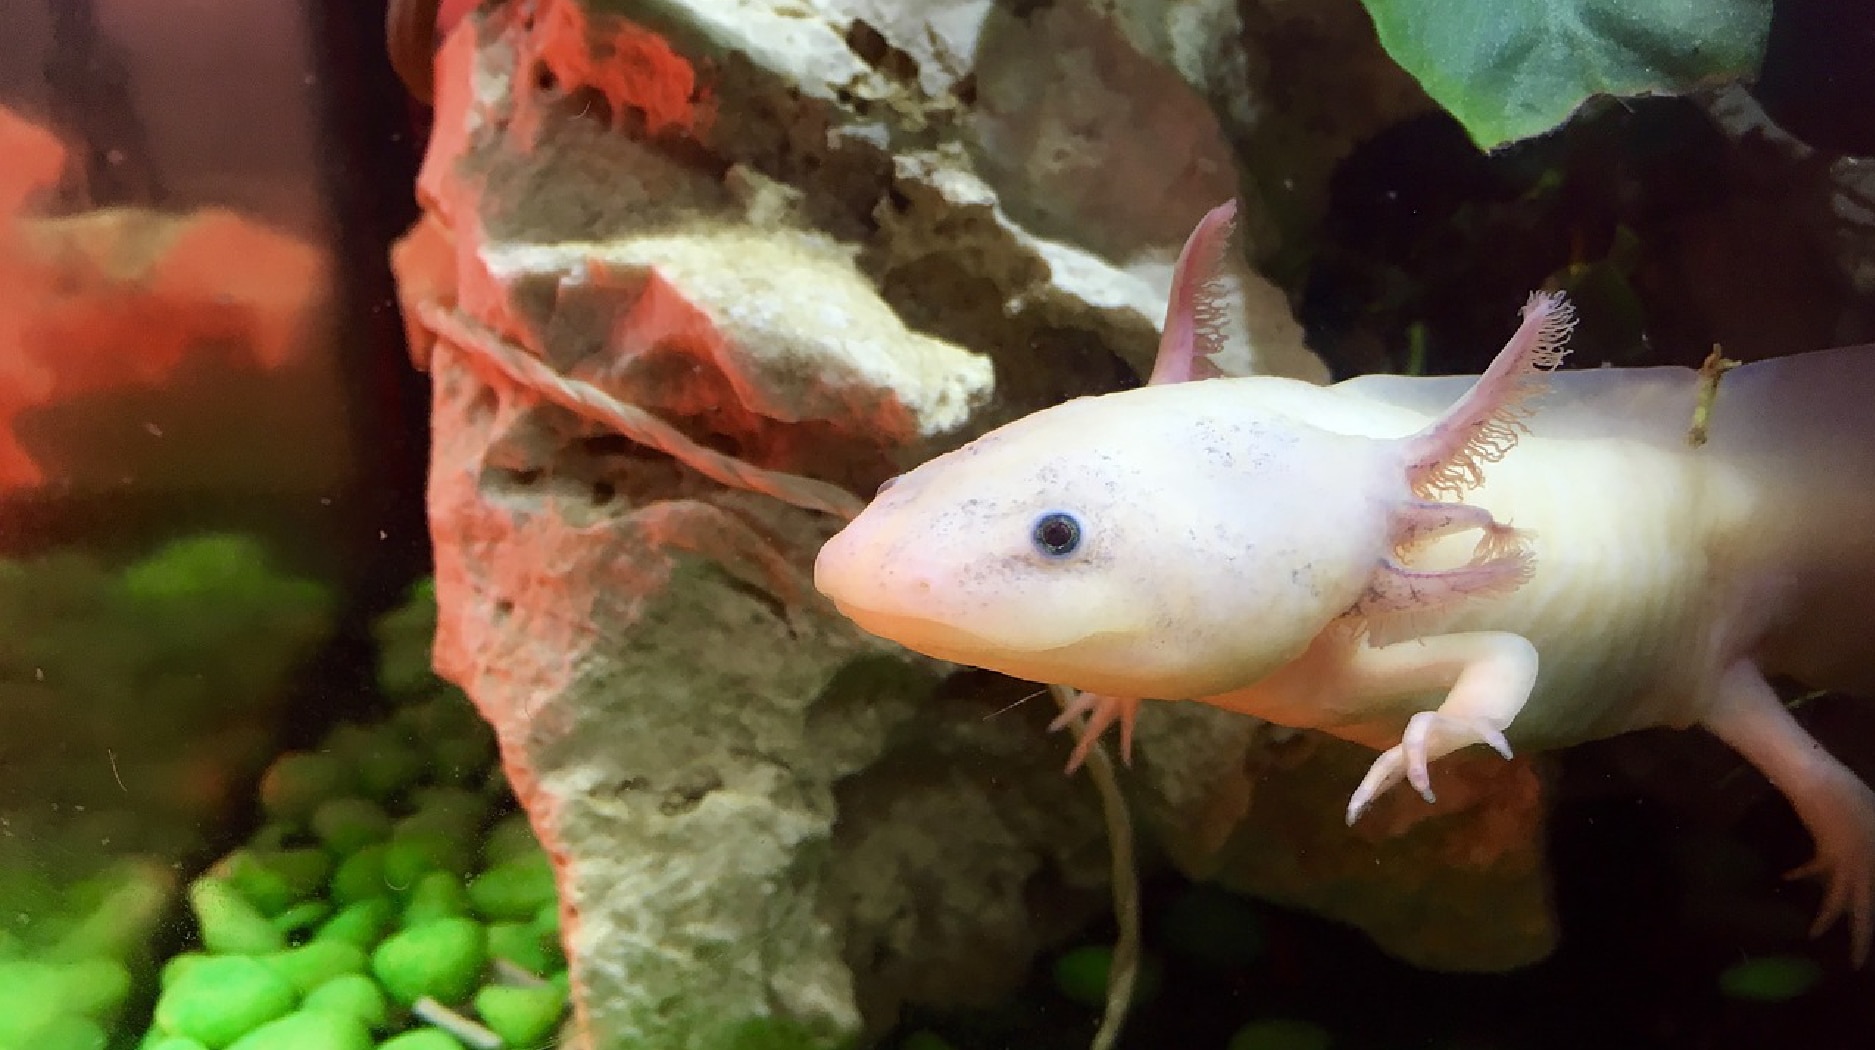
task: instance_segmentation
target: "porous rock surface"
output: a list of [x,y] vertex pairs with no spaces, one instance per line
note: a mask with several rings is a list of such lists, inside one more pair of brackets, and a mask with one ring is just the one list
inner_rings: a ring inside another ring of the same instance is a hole
[[[557,372],[672,423],[696,441],[760,467],[830,480],[861,494],[903,466],[1038,406],[1135,382],[1150,363],[1176,249],[1202,212],[1243,189],[1228,106],[1221,124],[1206,99],[1248,75],[1226,42],[1193,49],[1193,22],[1154,26],[1149,5],[1041,5],[1024,16],[983,0],[907,5],[880,0],[519,0],[478,10],[453,27],[436,58],[436,123],[418,189],[426,214],[393,253],[414,355],[434,376],[434,438],[429,494],[439,605],[436,662],[497,728],[510,778],[558,864],[579,1031],[590,1046],[712,1047],[773,1027],[827,1043],[890,1026],[902,1005],[986,1003],[1014,988],[1039,952],[1106,908],[1107,851],[1093,791],[1059,772],[1067,741],[1045,735],[1046,700],[996,713],[1010,698],[858,632],[813,594],[807,567],[838,521],[707,480],[684,464],[554,405],[420,322],[423,308],[456,310]],[[1434,810],[1412,798],[1381,814],[1401,835],[1332,831],[1360,770],[1352,751],[1190,705],[1152,705],[1130,787],[1166,854],[1192,873],[1355,922],[1404,957],[1473,969],[1514,964],[1548,949],[1534,782],[1523,765],[1480,764],[1478,780],[1530,790],[1450,790]],[[1321,379],[1280,289],[1270,284],[1245,307],[1246,367]],[[1330,134],[1308,162],[1317,171],[1342,143]]]

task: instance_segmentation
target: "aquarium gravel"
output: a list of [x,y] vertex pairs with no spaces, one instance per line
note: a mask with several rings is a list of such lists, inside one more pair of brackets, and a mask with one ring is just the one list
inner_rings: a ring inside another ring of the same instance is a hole
[[569,991],[553,869],[501,776],[492,734],[462,694],[429,674],[426,656],[434,622],[434,595],[427,582],[414,589],[407,606],[377,622],[381,691],[393,710],[379,721],[336,725],[314,748],[278,755],[258,784],[263,825],[245,842],[192,879],[185,894],[193,925],[186,949],[167,961],[142,1050],[490,1050],[541,1046],[553,1042],[568,1013]]

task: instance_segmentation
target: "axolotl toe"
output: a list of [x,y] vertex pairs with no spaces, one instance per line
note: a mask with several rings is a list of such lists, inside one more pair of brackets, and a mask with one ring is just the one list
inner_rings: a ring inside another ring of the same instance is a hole
[[[1015,421],[896,478],[818,555],[815,584],[859,627],[938,658],[1074,688],[1096,731],[1119,722],[1126,754],[1142,700],[1191,700],[1353,740],[1381,753],[1347,806],[1351,824],[1379,793],[1404,780],[1430,800],[1432,761],[1475,743],[1503,752],[1556,748],[1653,726],[1704,726],[1749,760],[1787,797],[1815,840],[1816,858],[1802,870],[1825,881],[1818,933],[1846,913],[1858,965],[1875,933],[1875,793],[1797,725],[1766,679],[1784,675],[1812,688],[1875,695],[1875,659],[1864,638],[1875,617],[1875,344],[1746,364],[1725,374],[1714,399],[1700,372],[1676,367],[1557,371],[1574,318],[1561,295],[1533,294],[1515,334],[1480,377],[1367,376],[1324,387],[1276,377],[1220,377],[1211,361],[1225,337],[1216,322],[1230,288],[1219,272],[1235,211],[1225,204],[1198,225],[1180,258],[1152,383],[1138,389],[1069,401]],[[1705,442],[1687,440],[1703,389],[1711,413]]]

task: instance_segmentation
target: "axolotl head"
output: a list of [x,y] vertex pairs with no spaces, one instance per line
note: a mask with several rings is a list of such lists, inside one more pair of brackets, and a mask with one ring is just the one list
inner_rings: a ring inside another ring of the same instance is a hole
[[1238,379],[1140,388],[1066,403],[1018,420],[889,481],[866,510],[823,546],[815,567],[815,585],[861,628],[933,657],[1112,695],[1169,700],[1209,696],[1251,683],[1300,653],[1322,628],[1355,604],[1388,546],[1388,507],[1407,494],[1393,443],[1327,432],[1233,398]]

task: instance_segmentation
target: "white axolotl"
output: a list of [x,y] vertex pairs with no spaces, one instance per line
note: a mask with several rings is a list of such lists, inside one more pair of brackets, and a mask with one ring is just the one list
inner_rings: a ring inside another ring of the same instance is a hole
[[1875,344],[1742,365],[1722,378],[1703,445],[1688,440],[1705,378],[1680,366],[1553,372],[1574,320],[1561,295],[1532,295],[1517,332],[1481,377],[1364,376],[1327,387],[1276,377],[1213,378],[1208,355],[1220,348],[1218,268],[1235,215],[1228,203],[1206,216],[1181,253],[1153,382],[1141,388],[1069,401],[1017,420],[895,478],[817,557],[815,585],[861,628],[938,658],[1083,690],[1073,710],[1093,717],[1071,769],[1098,732],[1119,720],[1124,753],[1141,699],[1194,700],[1358,742],[1382,752],[1348,804],[1348,822],[1402,777],[1431,800],[1428,763],[1466,745],[1545,750],[1652,726],[1705,726],[1756,766],[1790,801],[1815,840],[1816,857],[1796,873],[1821,875],[1826,888],[1813,936],[1848,912],[1857,965],[1866,957],[1875,913],[1875,794],[1796,723],[1766,678],[1782,674],[1816,689],[1875,694],[1875,426]]

